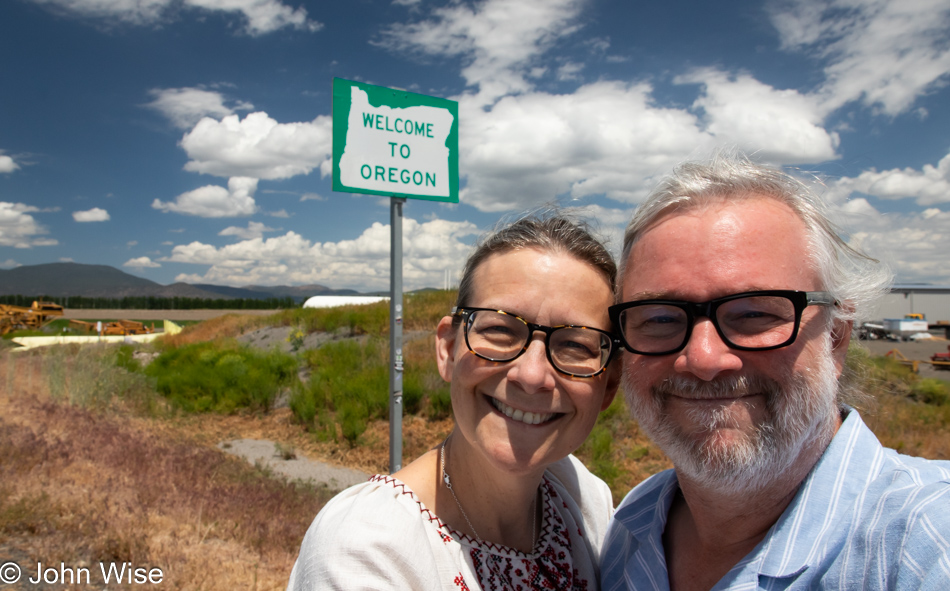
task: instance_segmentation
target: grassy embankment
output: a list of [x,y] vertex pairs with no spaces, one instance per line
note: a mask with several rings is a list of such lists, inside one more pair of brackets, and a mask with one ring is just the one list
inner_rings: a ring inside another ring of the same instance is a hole
[[[125,561],[164,568],[168,589],[282,588],[307,525],[329,494],[273,478],[209,448],[223,438],[255,433],[295,448],[383,472],[388,460],[388,307],[379,304],[330,310],[287,310],[268,317],[227,316],[200,323],[143,351],[159,356],[144,370],[129,347],[52,348],[25,355],[5,355],[0,366],[0,557],[68,564]],[[950,459],[950,386],[941,380],[919,380],[903,366],[852,349],[849,362],[860,369],[874,408],[865,419],[885,444],[908,454]],[[406,300],[405,448],[407,459],[438,442],[450,429],[448,390],[434,367],[432,329],[454,300],[454,291],[414,295]],[[627,417],[621,395],[600,419],[578,455],[611,485],[616,500],[647,476],[670,464]],[[340,337],[316,349],[288,353],[256,351],[233,340],[246,331],[274,325],[293,328],[291,339],[298,343],[304,334],[321,331]],[[290,409],[270,410],[275,399],[289,392]],[[298,363],[310,371],[309,379],[300,383],[294,370]]]

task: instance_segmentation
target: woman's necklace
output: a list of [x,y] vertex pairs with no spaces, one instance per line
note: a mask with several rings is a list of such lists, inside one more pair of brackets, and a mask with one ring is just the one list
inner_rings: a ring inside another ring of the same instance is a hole
[[[473,533],[477,541],[481,544],[482,540],[475,529],[460,502],[452,486],[450,477],[445,468],[445,448],[448,438],[442,442],[440,450],[440,459],[441,469],[443,476],[443,481],[446,487],[450,492],[467,524]],[[534,545],[536,537],[536,509],[535,504],[537,497],[537,493],[535,499],[532,503],[532,533],[531,544]]]

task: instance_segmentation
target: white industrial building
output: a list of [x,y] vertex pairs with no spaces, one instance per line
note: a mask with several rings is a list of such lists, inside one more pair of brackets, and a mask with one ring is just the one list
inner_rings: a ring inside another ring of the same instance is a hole
[[314,296],[306,300],[302,307],[307,308],[324,308],[348,305],[361,305],[374,303],[382,301],[387,301],[391,298],[387,296],[372,296],[350,295],[344,296],[328,295],[322,296]]

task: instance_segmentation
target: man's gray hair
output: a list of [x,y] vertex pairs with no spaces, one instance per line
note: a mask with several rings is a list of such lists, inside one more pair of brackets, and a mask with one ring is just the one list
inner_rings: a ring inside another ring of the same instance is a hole
[[886,292],[891,280],[891,274],[881,262],[848,245],[840,236],[839,229],[831,219],[828,207],[803,181],[779,169],[754,163],[744,156],[728,152],[720,152],[707,162],[690,162],[680,165],[651,194],[635,213],[625,232],[623,252],[620,262],[622,278],[632,248],[647,230],[661,218],[714,204],[765,196],[785,204],[799,216],[807,230],[812,265],[818,274],[823,290],[829,292],[841,304],[833,308],[833,318],[853,322],[857,326],[868,319],[874,307]]

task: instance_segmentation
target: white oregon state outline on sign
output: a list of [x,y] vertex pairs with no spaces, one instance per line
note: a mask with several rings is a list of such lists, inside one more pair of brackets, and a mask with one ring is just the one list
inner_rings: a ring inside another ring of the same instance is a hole
[[446,141],[455,119],[448,109],[426,106],[399,108],[370,105],[366,92],[354,86],[351,89],[351,102],[344,150],[339,163],[341,181],[345,186],[396,194],[404,193],[444,197],[450,196],[449,153]]

